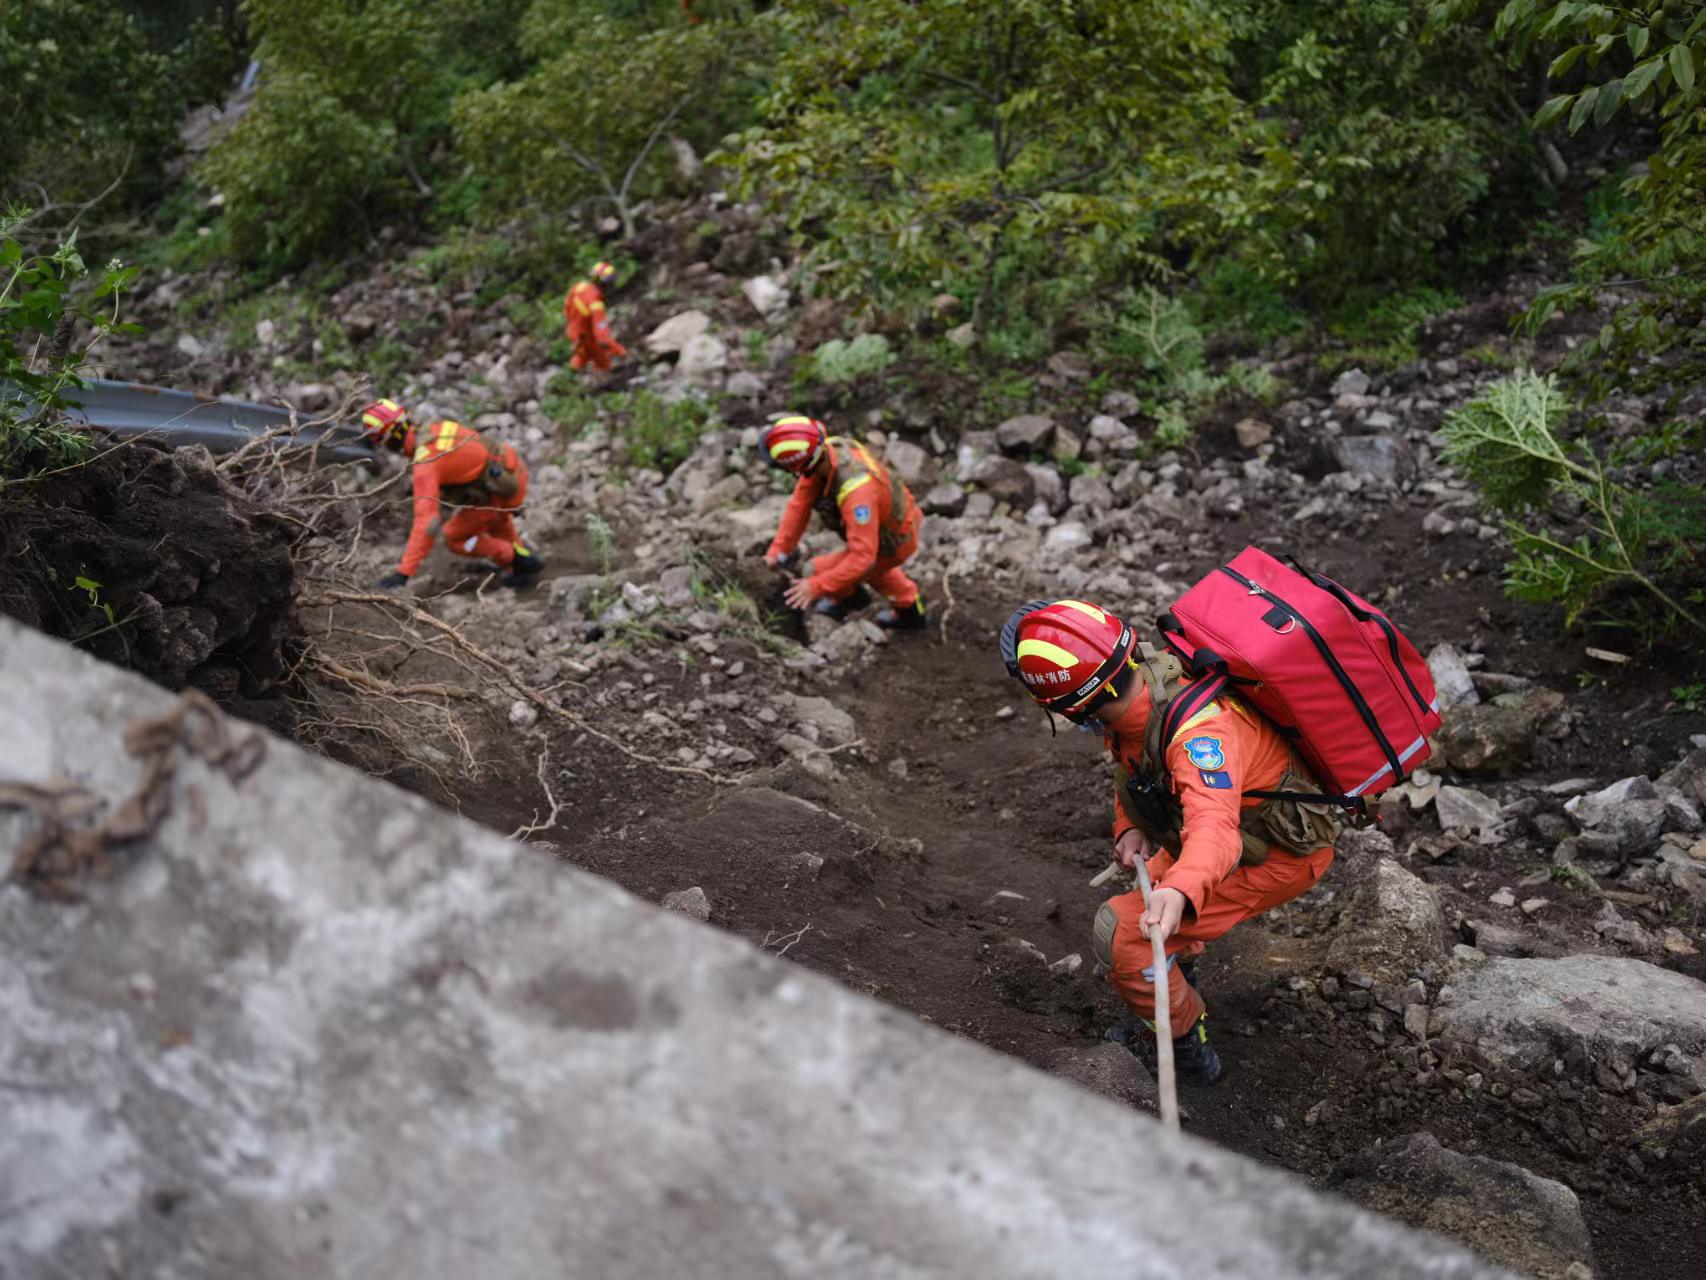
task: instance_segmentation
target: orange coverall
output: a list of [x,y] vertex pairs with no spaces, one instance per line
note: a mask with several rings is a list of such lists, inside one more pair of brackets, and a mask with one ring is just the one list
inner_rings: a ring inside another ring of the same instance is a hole
[[614,337],[609,327],[606,307],[601,290],[591,280],[582,280],[572,286],[565,298],[565,337],[575,346],[570,367],[579,370],[589,364],[601,371],[609,371],[612,359],[627,356],[627,351]]
[[[1241,866],[1240,815],[1262,801],[1244,796],[1245,790],[1273,789],[1289,764],[1289,749],[1277,730],[1233,699],[1219,698],[1185,723],[1162,754],[1183,810],[1181,848],[1177,858],[1162,849],[1146,862],[1154,885],[1179,890],[1189,902],[1178,930],[1166,942],[1171,1018],[1174,1035],[1182,1034],[1206,1011],[1201,996],[1181,977],[1175,961],[1201,954],[1205,943],[1223,935],[1236,925],[1304,893],[1315,884],[1333,861],[1332,847],[1322,847],[1304,858],[1272,846],[1262,866]],[[1109,979],[1117,992],[1143,1019],[1154,1020],[1153,948],[1139,922],[1145,910],[1140,890],[1110,899],[1118,917]],[[1116,761],[1143,760],[1145,730],[1153,706],[1141,682],[1131,706],[1107,731],[1104,741]],[[1114,839],[1134,827],[1115,798]]]
[[442,420],[421,432],[412,461],[413,523],[398,571],[412,577],[432,547],[431,522],[440,514],[443,489],[477,481],[491,462],[499,461],[516,472],[519,490],[512,496],[494,499],[491,506],[459,507],[443,525],[442,532],[449,550],[456,555],[487,558],[504,567],[513,563],[518,533],[511,513],[525,500],[528,473],[524,462],[509,445],[490,446],[477,432],[459,423]]
[[846,550],[813,558],[809,582],[816,595],[842,600],[866,581],[900,610],[916,602],[919,588],[899,567],[917,551],[921,514],[909,490],[858,441],[831,436],[826,452],[829,462],[827,470],[800,477],[767,554],[789,554],[799,545],[815,509],[847,542]]

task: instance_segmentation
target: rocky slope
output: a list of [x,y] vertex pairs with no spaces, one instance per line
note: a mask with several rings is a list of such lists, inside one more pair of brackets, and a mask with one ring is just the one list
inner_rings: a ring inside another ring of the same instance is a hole
[[[930,636],[891,640],[865,620],[800,623],[778,605],[780,580],[756,563],[786,494],[752,448],[764,412],[792,405],[798,353],[837,333],[840,314],[767,249],[753,210],[697,206],[655,225],[633,249],[646,265],[645,288],[613,304],[616,331],[641,356],[607,385],[708,398],[721,418],[666,475],[634,464],[625,409],[568,436],[551,417],[555,368],[541,334],[471,291],[445,296],[417,265],[380,263],[329,301],[357,353],[404,343],[413,358],[398,394],[421,414],[452,413],[518,445],[534,470],[525,527],[553,564],[538,592],[512,598],[436,554],[412,603],[502,666],[502,678],[455,660],[423,618],[371,603],[311,607],[304,614],[323,654],[391,681],[472,680],[479,699],[365,699],[348,685],[309,698],[307,737],[419,786],[506,832],[520,827],[574,861],[990,1045],[1139,1103],[1151,1093],[1138,1065],[1098,1042],[1119,1011],[1086,961],[1092,873],[1105,862],[1107,774],[1089,739],[1052,740],[994,658],[993,633],[1010,607],[1037,593],[1085,595],[1138,620],[1155,616],[1202,574],[1249,542],[1296,555],[1383,604],[1428,653],[1449,708],[1434,760],[1381,806],[1384,833],[1354,833],[1318,890],[1212,948],[1203,975],[1230,1072],[1223,1088],[1187,1100],[1197,1130],[1447,1232],[1535,1275],[1673,1276],[1706,1265],[1699,1158],[1706,1065],[1705,718],[1668,705],[1685,667],[1599,661],[1545,614],[1499,593],[1500,534],[1438,454],[1440,421],[1489,379],[1524,285],[1429,326],[1422,357],[1391,372],[1320,377],[1303,356],[1273,364],[1291,398],[1225,403],[1202,421],[1192,447],[1153,453],[1135,394],[1093,387],[1086,360],[1066,351],[1032,372],[1032,412],[989,414],[970,393],[903,366],[843,394],[806,387],[808,405],[885,452],[929,512],[916,570],[938,626]],[[314,336],[261,316],[250,335],[190,326],[112,355],[125,372],[326,408],[362,391],[359,374],[280,384],[314,359]],[[365,587],[389,567],[406,525],[406,501],[344,479],[349,511],[307,570],[312,592]],[[161,315],[190,283],[164,281],[152,299]],[[1574,337],[1560,329],[1535,354],[1552,361]],[[1654,409],[1633,399],[1614,410],[1633,419]]]

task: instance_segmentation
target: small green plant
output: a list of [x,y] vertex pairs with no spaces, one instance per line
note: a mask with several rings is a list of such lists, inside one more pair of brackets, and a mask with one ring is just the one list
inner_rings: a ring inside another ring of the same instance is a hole
[[1698,713],[1706,710],[1706,679],[1672,687],[1670,693],[1678,711],[1690,713]]
[[610,575],[614,563],[616,544],[614,531],[609,523],[596,513],[588,512],[584,521],[590,547],[600,562],[602,575],[606,577]]
[[630,460],[639,467],[653,469],[667,474],[691,453],[701,435],[719,423],[715,411],[709,404],[692,395],[670,402],[643,388],[630,394],[628,423],[622,434],[628,446]]
[[1462,299],[1453,292],[1425,286],[1416,286],[1398,293],[1356,294],[1339,306],[1327,324],[1328,332],[1351,345],[1330,362],[1335,367],[1357,364],[1366,367],[1389,368],[1418,359],[1420,330],[1428,321],[1462,305]]
[[88,436],[62,424],[58,411],[65,407],[65,392],[79,384],[88,349],[74,344],[79,323],[99,334],[114,332],[141,333],[140,327],[118,323],[117,310],[122,293],[136,273],[115,260],[108,263],[88,301],[73,295],[73,287],[88,274],[72,234],[50,253],[29,252],[13,233],[29,216],[29,210],[10,209],[0,219],[0,487],[8,477],[74,464],[87,454]]
[[743,343],[748,365],[755,369],[760,369],[766,366],[768,347],[768,338],[762,329],[753,329],[745,331]]
[[832,339],[815,349],[807,365],[807,377],[818,384],[838,388],[846,387],[861,379],[880,372],[894,362],[895,357],[886,338],[878,334],[862,334],[850,340]]
[[73,589],[83,591],[91,608],[101,612],[110,626],[115,624],[115,618],[111,605],[101,599],[103,585],[89,577],[83,571],[74,580]]
[[1518,598],[1562,605],[1570,626],[1592,609],[1605,608],[1619,589],[1632,589],[1660,607],[1660,630],[1681,622],[1706,636],[1706,617],[1693,608],[1703,587],[1699,547],[1706,536],[1706,491],[1696,485],[1671,484],[1638,491],[1622,486],[1584,440],[1566,442],[1559,433],[1571,408],[1552,378],[1525,371],[1492,384],[1481,396],[1450,415],[1445,424],[1446,457],[1480,488],[1489,506],[1503,514],[1514,554],[1506,573],[1507,589]]

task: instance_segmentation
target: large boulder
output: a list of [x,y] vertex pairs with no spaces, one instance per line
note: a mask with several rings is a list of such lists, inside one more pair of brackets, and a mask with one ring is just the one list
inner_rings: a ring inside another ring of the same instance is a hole
[[1337,848],[1339,877],[1349,882],[1350,892],[1326,958],[1329,966],[1340,971],[1362,971],[1387,981],[1400,981],[1422,964],[1440,958],[1447,949],[1446,929],[1436,891],[1389,857],[1350,852],[1368,847],[1367,833],[1351,832],[1342,837]]
[[729,362],[729,349],[722,339],[708,333],[702,333],[690,339],[681,349],[677,365],[677,375],[691,385],[712,388],[719,387]]
[[896,438],[891,438],[885,450],[887,462],[908,486],[915,486],[924,480],[929,461],[929,454],[920,445]]
[[1562,694],[1538,688],[1523,694],[1502,695],[1495,703],[1448,708],[1437,736],[1446,764],[1455,769],[1474,772],[1503,772],[1520,768],[1529,758],[1540,724],[1563,704]]
[[1495,958],[1456,984],[1453,1003],[1440,1007],[1443,1042],[1494,1066],[1550,1071],[1553,1062],[1561,1058],[1569,1069],[1620,1078],[1654,1049],[1673,1043],[1691,1060],[1685,1070],[1698,1088],[1706,1089],[1706,983],[1637,959],[1581,954],[1552,959]]
[[1536,1175],[1518,1165],[1445,1149],[1432,1134],[1423,1132],[1384,1141],[1343,1161],[1328,1175],[1327,1186],[1371,1209],[1413,1226],[1456,1239],[1491,1261],[1538,1280],[1591,1280],[1594,1271],[1591,1242],[1577,1195],[1562,1183]]

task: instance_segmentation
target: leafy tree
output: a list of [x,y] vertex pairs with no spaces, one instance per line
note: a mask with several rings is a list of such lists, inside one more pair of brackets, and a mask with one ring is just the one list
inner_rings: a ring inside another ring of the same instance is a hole
[[158,194],[159,171],[176,144],[176,130],[190,87],[180,82],[171,58],[152,47],[136,17],[112,0],[12,0],[0,6],[0,173],[0,200],[30,200],[37,209],[31,235],[61,233],[89,203],[129,182],[146,194]]
[[204,161],[203,178],[226,193],[226,232],[238,255],[284,267],[336,245],[378,217],[427,206],[436,193],[433,180],[448,165],[449,105],[459,90],[517,71],[523,64],[517,41],[526,0],[242,0],[263,69],[260,91],[251,109]]
[[1436,276],[1441,249],[1507,233],[1512,204],[1526,204],[1540,183],[1536,155],[1507,70],[1478,28],[1431,11],[1425,0],[1238,0],[1229,9],[1238,86],[1276,141],[1292,147],[1301,173],[1292,198],[1277,206],[1275,234],[1283,239],[1294,274],[1331,303],[1345,287]]
[[[556,213],[603,206],[618,215],[628,235],[635,230],[635,202],[654,187],[668,152],[659,145],[672,133],[706,146],[747,111],[751,90],[737,79],[756,46],[754,29],[738,21],[668,22],[652,27],[590,11],[610,7],[563,0],[541,0],[526,17],[527,48],[549,54],[532,75],[461,97],[454,110],[458,145],[485,186],[484,210],[499,217],[525,207]],[[566,11],[576,16],[572,23],[561,20]]]
[[769,196],[799,235],[822,245],[819,269],[842,293],[875,296],[947,288],[971,297],[980,328],[998,316],[1010,294],[1028,280],[1077,274],[1091,283],[1129,269],[1165,274],[1178,256],[1215,233],[1252,222],[1239,105],[1226,88],[1224,30],[1208,0],[1167,0],[1139,5],[1117,0],[871,0],[856,6],[805,0],[781,11],[783,47],[761,125],[743,134],[731,151],[749,190]]
[[1510,0],[1499,13],[1494,32],[1520,50],[1541,46],[1558,51],[1547,72],[1557,91],[1534,116],[1537,128],[1567,127],[1570,133],[1608,126],[1617,115],[1633,115],[1658,126],[1658,144],[1622,185],[1630,206],[1612,218],[1608,233],[1577,245],[1576,281],[1543,291],[1527,316],[1533,329],[1561,310],[1592,305],[1606,284],[1641,285],[1645,300],[1615,313],[1595,339],[1575,352],[1566,368],[1590,375],[1589,389],[1600,394],[1614,387],[1691,384],[1706,375],[1706,185],[1706,2],[1683,0],[1629,4],[1550,3],[1545,0]]

